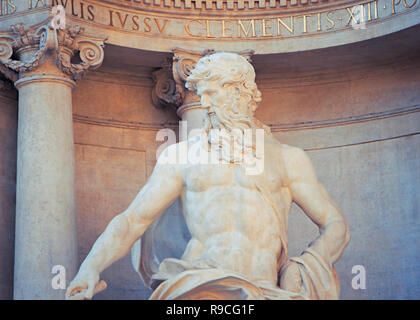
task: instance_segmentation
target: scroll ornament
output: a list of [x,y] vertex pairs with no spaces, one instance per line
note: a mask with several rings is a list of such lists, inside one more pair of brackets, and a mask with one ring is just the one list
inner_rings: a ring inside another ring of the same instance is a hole
[[[185,87],[185,82],[199,59],[204,56],[210,55],[216,52],[215,50],[211,49],[204,50],[203,52],[196,52],[179,48],[173,48],[173,58],[164,61],[161,68],[153,72],[152,76],[155,85],[152,91],[152,101],[155,107],[162,109],[168,106],[172,107],[176,109],[182,106],[187,99],[191,103],[191,99],[186,98],[187,95],[196,95],[193,93],[188,91]],[[246,51],[238,52],[238,54],[250,61],[254,51]]]
[[[42,26],[36,29],[26,27],[21,23],[11,26],[12,35],[0,36],[0,71],[10,80],[14,82],[19,79],[19,73],[33,71],[38,67],[47,51],[50,50],[55,51],[57,67],[64,73],[70,76],[74,80],[78,80],[86,70],[98,68],[102,64],[104,57],[104,53],[103,48],[105,39],[97,40],[92,40],[82,36],[84,29],[79,26],[73,26],[64,30],[53,29],[50,24]],[[22,61],[13,59],[18,50],[26,47],[35,47],[38,49],[29,57]],[[80,63],[72,63],[71,58],[75,53],[79,53]]]
[[[63,31],[58,32],[57,35],[59,46],[57,52],[57,66],[66,74],[71,76],[73,80],[79,80],[85,72],[85,71],[89,69],[93,70],[101,66],[104,58],[104,51],[103,49],[104,45],[103,41],[96,41],[88,39],[84,39],[80,37],[85,30],[79,26],[75,26]],[[79,52],[80,63],[71,63],[71,55],[66,53],[69,49],[73,52]]]
[[182,105],[185,93],[181,84],[176,82],[173,78],[172,71],[172,63],[169,59],[163,64],[162,68],[157,70],[153,72],[152,77],[155,84],[152,91],[152,102],[157,108],[162,109],[168,106],[170,107],[177,108]]
[[155,85],[152,92],[152,99],[153,103],[156,107],[161,109],[170,106],[176,109],[180,107],[183,103],[188,90],[185,87],[185,82],[200,57],[214,51],[208,50],[202,53],[191,52],[183,49],[175,48],[173,51],[174,55],[172,59],[168,59],[163,63],[161,68],[153,72],[152,77],[154,81]]
[[[0,38],[0,70],[6,77],[14,82],[18,79],[18,72],[25,72],[34,70],[39,64],[42,57],[45,53],[47,49],[48,28],[45,25],[40,27],[34,31],[31,29],[26,29],[23,24],[19,23],[19,24],[11,26],[11,31],[16,36],[7,36]],[[28,46],[35,46],[38,45],[38,50],[27,60],[23,61],[15,60],[12,57],[16,50]]]

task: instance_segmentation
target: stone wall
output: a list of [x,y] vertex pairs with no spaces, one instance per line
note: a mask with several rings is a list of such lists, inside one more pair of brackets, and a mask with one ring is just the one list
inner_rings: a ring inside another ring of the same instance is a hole
[[[157,130],[168,127],[176,129],[178,120],[174,109],[156,109],[151,102],[152,71],[162,65],[163,58],[169,58],[174,47],[199,52],[210,49],[240,52],[253,50],[258,84],[264,97],[256,116],[268,124],[281,142],[298,146],[307,150],[315,165],[320,179],[343,210],[350,223],[353,238],[337,266],[342,285],[342,299],[419,298],[419,232],[420,220],[418,216],[419,156],[420,65],[418,39],[420,10],[418,1],[395,3],[389,0],[367,1],[245,0],[180,1],[176,0],[133,2],[87,0],[61,3],[66,6],[68,26],[78,25],[84,27],[86,40],[102,41],[106,36],[105,65],[78,82],[73,94],[73,104],[79,251],[79,263],[84,259],[94,242],[112,218],[126,208],[144,184],[154,167],[156,150],[161,143],[156,140]],[[0,83],[0,261],[0,299],[12,298],[13,284],[16,182],[17,98],[15,88]],[[0,19],[1,39],[6,48],[17,35],[10,31],[13,24],[23,23],[27,26],[43,25],[49,18],[49,6],[60,1],[33,2],[25,0],[15,0],[13,6],[7,3]],[[104,272],[103,276],[110,288],[97,297],[106,299],[130,299],[147,298],[150,293],[141,283],[127,256]],[[298,254],[317,234],[317,228],[294,207],[290,217],[289,235],[290,254]],[[367,273],[367,290],[354,290],[351,286],[353,265],[363,265]],[[353,25],[350,7],[357,3],[362,4],[368,14],[362,19],[365,27]],[[169,251],[162,248],[162,243],[157,244],[163,257],[172,250],[182,252],[177,243]],[[171,213],[179,211],[179,201],[167,210]],[[3,50],[2,63],[9,61],[8,50]],[[28,102],[36,111],[36,93]],[[68,104],[69,100],[50,99],[52,103]],[[41,202],[52,199],[48,193],[45,198],[33,197]],[[63,180],[56,182],[61,186],[66,185]],[[50,279],[43,273],[39,279]],[[36,179],[39,172],[30,172]],[[226,16],[221,15],[222,10],[230,13]]]
[[[342,287],[341,299],[387,299],[418,298],[420,294],[417,284],[419,279],[419,235],[420,219],[418,213],[419,201],[417,195],[419,183],[420,151],[419,147],[420,59],[410,59],[394,63],[382,63],[329,74],[302,73],[291,79],[266,74],[263,67],[257,69],[257,83],[264,96],[256,115],[259,119],[272,126],[272,130],[281,142],[305,148],[313,161],[320,179],[342,209],[350,224],[352,239],[337,267]],[[155,140],[157,130],[166,123],[172,126],[178,119],[172,109],[158,110],[150,102],[151,81],[147,77],[127,82],[117,73],[103,70],[90,74],[74,91],[76,170],[80,262],[84,259],[93,243],[113,216],[124,210],[144,184],[154,165],[156,148],[162,143]],[[146,299],[151,292],[142,285],[127,256],[104,272],[102,276],[109,284],[108,290],[97,296],[104,299]],[[295,206],[290,214],[289,235],[290,255],[299,254],[319,231]],[[367,281],[367,290],[354,290],[351,285],[353,265],[365,266]],[[176,204],[168,210],[178,210]]]
[[[352,238],[340,261],[336,265],[342,288],[341,299],[411,299],[420,297],[418,284],[420,279],[418,254],[420,247],[419,231],[420,226],[418,189],[419,189],[420,150],[419,146],[420,60],[416,59],[407,69],[403,64],[392,64],[371,68],[365,75],[363,70],[352,70],[352,74],[342,75],[341,81],[333,81],[307,88],[297,85],[287,86],[283,85],[273,86],[263,91],[265,101],[258,112],[261,119],[267,122],[273,119],[282,124],[273,127],[279,140],[305,149],[313,161],[321,181],[342,209],[349,222]],[[290,255],[299,254],[317,234],[317,228],[295,206],[290,214],[289,233]],[[353,265],[363,265],[366,271],[366,290],[354,290],[351,285]],[[273,105],[266,102],[269,97],[278,102]]]
[[[76,172],[76,193],[78,221],[79,257],[81,263],[89,252],[93,244],[114,216],[126,209],[144,184],[154,167],[156,150],[161,143],[156,141],[156,133],[166,122],[177,123],[178,119],[174,110],[159,110],[153,107],[151,100],[152,80],[134,75],[130,73],[115,75],[115,70],[108,73],[105,68],[89,75],[79,83],[73,94]],[[129,254],[114,264],[101,275],[108,283],[108,290],[98,295],[98,298],[111,299],[146,299],[150,292],[144,288],[140,279],[133,269]]]
[[[368,69],[352,70],[320,81],[319,75],[304,76],[305,81],[269,77],[263,73],[256,79],[264,98],[257,112],[257,117],[271,126],[274,133],[281,142],[305,148],[313,161],[320,179],[344,212],[350,224],[352,239],[342,258],[336,266],[341,282],[343,299],[385,299],[418,298],[420,294],[417,284],[420,279],[418,254],[420,245],[418,230],[420,226],[418,193],[420,165],[419,131],[420,77],[420,59],[409,59],[402,62],[372,66]],[[157,129],[167,126],[174,127],[178,119],[173,109],[159,110],[153,107],[150,98],[153,83],[149,76],[126,74],[105,68],[90,74],[80,82],[73,94],[76,167],[76,188],[78,214],[79,263],[84,259],[94,242],[112,218],[127,207],[145,182],[155,163],[156,148],[162,143],[155,140]],[[0,116],[1,152],[1,197],[0,298],[9,300],[12,296],[13,273],[17,105],[15,89],[1,90]],[[150,293],[131,266],[130,256],[128,255],[101,274],[110,287],[97,298],[110,299],[146,299]],[[295,206],[290,214],[289,227],[290,255],[299,254],[317,234],[317,228]],[[366,268],[367,290],[354,290],[351,286],[352,275],[351,270],[354,265],[362,265]],[[176,203],[170,210],[179,210]]]
[[0,79],[0,299],[12,299],[13,295],[13,277],[14,253],[15,208],[16,180],[16,157],[17,135],[17,94],[12,85]]

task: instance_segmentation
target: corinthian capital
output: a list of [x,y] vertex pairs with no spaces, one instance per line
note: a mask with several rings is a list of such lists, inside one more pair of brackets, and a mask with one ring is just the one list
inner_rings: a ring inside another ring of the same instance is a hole
[[184,92],[182,86],[174,80],[172,72],[172,61],[169,59],[162,64],[162,68],[157,70],[152,73],[152,77],[155,84],[152,91],[152,101],[155,107],[160,108],[164,108],[168,106],[176,108],[181,105],[184,97]]
[[[10,80],[15,81],[26,73],[34,71],[39,67],[46,55],[53,56],[58,69],[75,80],[79,79],[86,70],[98,68],[102,63],[104,56],[103,49],[105,38],[94,38],[84,35],[84,29],[78,26],[73,26],[63,30],[59,30],[52,28],[49,23],[35,29],[31,27],[27,27],[21,24],[12,25],[9,34],[0,36],[0,71]],[[80,58],[80,63],[72,63],[71,58],[78,53]]]
[[159,108],[170,106],[177,109],[183,105],[188,101],[199,101],[198,97],[190,92],[185,87],[185,82],[191,71],[199,59],[203,56],[210,53],[212,51],[196,52],[175,48],[173,51],[173,58],[164,62],[161,68],[153,72],[152,76],[155,83],[155,86],[152,92],[152,100],[155,106]]
[[[18,73],[21,72],[32,71],[38,66],[42,57],[47,49],[48,28],[45,26],[40,27],[35,30],[31,28],[25,28],[23,24],[11,25],[11,30],[12,34],[10,35],[0,37],[0,70],[9,80],[16,81],[18,78]],[[22,61],[12,59],[12,56],[20,51],[29,48],[34,50],[33,55]]]
[[175,81],[185,84],[187,78],[191,73],[199,59],[204,56],[214,53],[214,50],[207,50],[201,53],[175,48],[173,51],[173,73]]
[[[187,78],[191,73],[199,59],[207,55],[214,53],[216,51],[208,49],[203,52],[197,52],[176,48],[172,50],[173,54],[173,58],[163,63],[161,68],[153,72],[152,76],[155,83],[155,86],[152,92],[152,101],[157,108],[163,108],[168,106],[176,108],[179,115],[182,114],[183,110],[190,107],[196,107],[200,105],[200,98],[193,92],[188,91],[185,87],[185,83]],[[253,51],[236,52],[250,61]]]
[[[70,76],[75,80],[80,79],[87,69],[91,70],[96,69],[101,66],[104,58],[104,50],[103,50],[105,38],[98,38],[88,37],[84,35],[84,29],[79,26],[74,26],[65,30],[61,30],[57,31],[57,40],[58,44],[57,49],[57,65],[61,71]],[[81,62],[76,64],[71,62],[71,57],[76,54],[78,54]]]

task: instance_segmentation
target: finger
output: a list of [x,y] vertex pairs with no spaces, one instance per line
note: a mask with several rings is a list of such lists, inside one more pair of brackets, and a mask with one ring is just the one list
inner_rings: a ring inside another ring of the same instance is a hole
[[66,295],[68,295],[70,296],[75,294],[83,290],[85,290],[88,288],[88,284],[85,282],[75,281],[73,280],[69,285],[66,291]]
[[88,287],[85,293],[85,298],[88,299],[92,299],[96,285],[96,283],[92,281],[90,283],[89,281]]
[[75,288],[76,287],[74,281],[71,281],[67,288],[65,295],[68,296],[70,296],[72,292]]
[[67,289],[65,295],[67,297],[71,296],[71,292],[72,292],[74,287],[70,285]]
[[70,296],[66,297],[66,300],[84,300],[85,298],[84,290],[81,291],[76,293]]
[[71,285],[67,288],[66,292],[66,296],[68,297],[76,294],[82,290],[86,288],[86,286],[82,287],[81,286],[77,286],[77,284],[73,284],[75,285]]
[[105,290],[107,288],[107,284],[104,280],[100,280],[98,284],[95,287],[94,291],[94,295],[95,295],[100,292]]

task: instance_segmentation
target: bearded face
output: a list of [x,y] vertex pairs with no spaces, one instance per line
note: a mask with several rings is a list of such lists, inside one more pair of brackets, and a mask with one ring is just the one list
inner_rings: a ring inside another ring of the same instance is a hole
[[255,150],[252,138],[257,127],[254,121],[252,110],[249,106],[252,102],[246,96],[240,95],[240,91],[234,86],[229,86],[221,87],[218,81],[199,81],[197,84],[197,92],[201,99],[201,105],[205,109],[204,116],[203,127],[208,145],[219,150],[220,158],[228,162],[239,162],[243,160],[244,154],[253,154]]
[[237,129],[242,131],[246,129],[254,129],[258,127],[254,121],[252,108],[250,108],[252,101],[249,97],[240,94],[240,92],[234,85],[221,87],[218,81],[210,81],[202,80],[197,83],[197,93],[201,98],[201,105],[204,110],[204,130],[217,129],[223,129],[232,132],[232,130]]
[[[253,116],[258,104],[261,100],[261,94],[255,83],[255,72],[251,64],[244,58],[236,54],[226,53],[218,53],[201,58],[187,80],[186,87],[199,95],[204,113],[202,139],[203,145],[212,156],[216,155],[218,159],[228,163],[245,163],[246,166],[257,163],[258,169],[254,172],[260,172],[263,167],[263,155],[264,133],[270,134],[269,128],[261,123]],[[257,148],[257,130],[259,138],[259,148]]]

